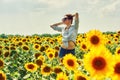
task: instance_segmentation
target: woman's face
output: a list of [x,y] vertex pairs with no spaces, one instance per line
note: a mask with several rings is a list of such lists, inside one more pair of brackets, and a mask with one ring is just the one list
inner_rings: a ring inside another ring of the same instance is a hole
[[65,25],[71,24],[71,20],[67,19],[68,18],[63,18],[63,20],[62,20]]

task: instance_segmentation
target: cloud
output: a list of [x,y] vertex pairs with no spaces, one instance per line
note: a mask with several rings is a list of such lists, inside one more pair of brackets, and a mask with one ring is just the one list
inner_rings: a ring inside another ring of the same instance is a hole
[[46,4],[50,7],[58,7],[56,8],[64,7],[68,5],[73,1],[71,0],[67,1],[69,0],[37,0],[40,4],[42,4],[40,3]]
[[97,4],[102,0],[87,0],[87,3],[90,4]]
[[106,5],[102,8],[101,9],[102,16],[109,16],[107,15],[111,16],[112,14],[112,16],[116,14],[118,13],[116,12],[120,12],[119,8],[120,8],[119,4],[120,6],[120,0],[113,0],[115,1],[111,0],[111,3],[110,3]]
[[8,3],[16,1],[18,0],[16,0],[2,0],[0,1],[4,3]]
[[53,10],[56,11],[63,8],[64,10],[64,8],[72,3],[72,0],[68,1],[69,0],[0,0],[0,14],[9,14],[7,13],[12,14],[18,14],[33,13],[47,13]]
[[42,4],[39,4],[38,2],[31,0],[1,0],[0,5],[0,14],[21,14],[22,13],[23,14],[31,12],[36,11],[37,8],[41,9],[42,8],[46,8],[46,5]]

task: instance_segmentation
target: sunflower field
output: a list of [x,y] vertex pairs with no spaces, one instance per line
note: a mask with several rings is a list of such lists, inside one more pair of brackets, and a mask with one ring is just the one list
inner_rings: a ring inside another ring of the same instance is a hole
[[70,54],[70,53],[66,55],[61,59],[58,57],[59,53],[60,47],[62,43],[62,38],[61,34],[44,34],[40,35],[36,34],[29,36],[31,35],[25,35],[27,36],[21,35],[9,35],[1,34],[0,37],[0,80],[120,80],[120,31],[112,32],[102,32],[98,30],[91,30],[85,33],[81,33],[77,35],[75,51],[75,55]]

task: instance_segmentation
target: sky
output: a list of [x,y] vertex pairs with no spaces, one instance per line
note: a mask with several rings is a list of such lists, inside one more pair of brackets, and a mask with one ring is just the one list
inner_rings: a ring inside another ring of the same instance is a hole
[[[54,31],[51,27],[50,29],[50,25],[59,22],[61,22],[61,20],[64,16],[64,15],[69,13],[71,14],[75,14],[77,11],[79,14],[79,20],[80,18],[79,28],[78,32],[81,33],[88,32],[88,31],[93,29],[97,29],[103,32],[110,31],[116,31],[120,30],[120,0],[0,0],[0,34],[4,33],[5,34],[16,34],[27,35],[38,34],[42,34],[46,33],[48,34],[52,34],[61,33],[56,31]],[[60,25],[63,26],[65,25]]]

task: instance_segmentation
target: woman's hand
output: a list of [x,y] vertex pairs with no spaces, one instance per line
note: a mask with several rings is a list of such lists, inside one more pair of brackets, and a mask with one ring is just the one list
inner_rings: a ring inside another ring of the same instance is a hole
[[80,14],[77,13],[73,14],[73,17],[78,17],[79,15]]
[[76,18],[80,15],[76,12],[76,13],[72,15],[73,14],[67,14],[64,16],[68,15],[71,15]]

